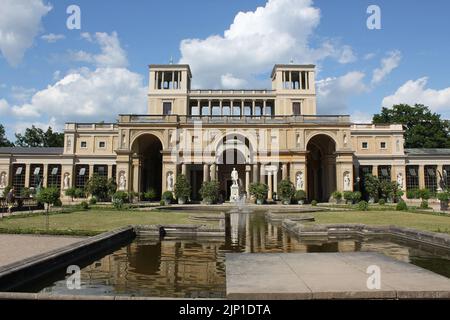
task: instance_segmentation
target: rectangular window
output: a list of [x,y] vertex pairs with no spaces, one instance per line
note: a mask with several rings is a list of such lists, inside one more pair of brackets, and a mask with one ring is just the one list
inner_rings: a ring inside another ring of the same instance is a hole
[[103,177],[107,177],[108,173],[108,170],[107,165],[94,165],[94,174],[96,174]]
[[391,166],[378,166],[378,177],[380,181],[391,181]]
[[59,189],[60,189],[61,183],[61,165],[55,164],[50,164],[48,167],[47,185],[50,187],[55,187]]
[[380,145],[381,150],[382,149],[386,149],[386,142],[381,142]]
[[292,109],[293,107],[293,115],[296,116],[301,115],[301,103],[299,102],[293,102]]
[[85,141],[81,141],[80,145],[82,149],[83,148],[87,148],[87,142]]
[[426,166],[424,167],[425,181],[425,188],[426,188],[432,192],[436,192],[437,188],[437,177],[436,173],[437,167],[435,166]]
[[75,187],[78,188],[84,189],[85,185],[89,178],[89,166],[87,165],[76,165],[76,168]]
[[362,149],[368,149],[368,142],[362,142]]
[[204,116],[209,116],[210,114],[210,110],[208,105],[203,105],[201,108],[201,115]]
[[418,170],[418,166],[407,166],[406,169],[406,187],[408,191],[413,190],[415,190],[419,188],[419,181]]
[[16,164],[14,165],[13,166],[13,172],[15,172],[15,173],[12,178],[12,184],[14,187],[15,191],[15,195],[16,197],[20,196],[22,190],[25,186],[25,174],[26,169],[25,164]]
[[31,188],[35,188],[39,186],[37,185],[43,186],[43,165],[37,164],[32,164],[30,167],[29,186]]
[[172,112],[172,102],[163,102],[163,115],[170,115]]
[[104,149],[106,146],[106,142],[104,141],[100,141],[99,144],[99,148]]

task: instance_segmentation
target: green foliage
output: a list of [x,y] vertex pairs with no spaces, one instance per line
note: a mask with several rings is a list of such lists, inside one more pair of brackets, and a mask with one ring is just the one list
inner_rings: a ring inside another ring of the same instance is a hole
[[439,200],[443,202],[448,202],[450,199],[450,192],[441,192],[437,194],[438,201]]
[[127,192],[123,191],[117,191],[113,196],[113,202],[116,199],[118,199],[122,201],[122,203],[124,203],[128,202],[129,198],[129,196]]
[[336,190],[336,191],[333,192],[332,195],[333,198],[338,201],[342,199],[342,194],[341,192]]
[[379,189],[381,196],[382,199],[392,199],[394,198],[398,187],[397,186],[397,182],[396,182],[384,180],[379,183]]
[[355,203],[359,202],[362,196],[361,192],[357,191],[356,191],[354,192],[353,192],[351,196],[351,201],[352,199],[353,203]]
[[431,195],[431,193],[429,189],[423,188],[418,191],[418,195],[420,199],[425,200],[426,200],[430,199]]
[[297,190],[295,193],[294,198],[298,201],[305,200],[306,198],[306,192],[303,190]]
[[30,198],[30,197],[32,194],[31,190],[28,188],[24,187],[24,189],[23,187],[20,193],[20,197],[25,198]]
[[379,200],[378,203],[380,205],[385,205],[386,202],[385,199],[384,200],[383,198]]
[[4,126],[0,124],[0,147],[11,147],[15,145],[12,143],[7,139],[5,131]]
[[366,174],[364,182],[365,189],[371,198],[377,199],[379,195],[379,190],[380,182],[378,178],[379,177],[374,176],[371,174]]
[[76,196],[76,188],[72,187],[65,190],[65,195],[72,198],[72,201]]
[[352,192],[350,191],[344,191],[343,194],[343,196],[347,203],[351,201],[352,201]]
[[278,191],[281,199],[284,201],[288,201],[290,202],[295,193],[295,189],[293,184],[291,181],[287,180],[282,180],[279,185],[278,187]]
[[165,204],[164,200],[160,200],[160,205],[165,205]]
[[254,196],[257,200],[264,200],[267,198],[268,192],[268,187],[266,184],[262,183],[252,183],[251,185],[250,183],[249,189],[250,195]]
[[199,191],[201,196],[204,201],[214,203],[218,200],[219,194],[219,184],[217,181],[213,180],[214,181],[209,181],[203,182],[202,186]]
[[406,194],[407,199],[416,199],[420,198],[419,190],[417,189],[410,189],[412,190],[408,190]]
[[400,105],[395,105],[391,108],[382,108],[381,114],[375,114],[373,118],[373,124],[402,124],[406,127],[405,134],[405,148],[450,148],[450,126],[449,122],[442,120],[440,115],[436,113],[432,113],[428,107],[420,104],[416,104],[412,106],[405,104],[398,104]]
[[60,193],[59,189],[50,187],[51,188],[42,188],[38,195],[37,196],[37,200],[38,202],[47,204],[47,211],[48,213],[49,206],[55,204],[59,199],[60,201]]
[[358,210],[363,211],[368,211],[369,209],[369,205],[366,201],[362,200],[363,201],[358,202]]
[[76,188],[75,191],[75,198],[79,199],[82,198],[86,198],[86,193],[84,189],[80,188]]
[[408,209],[408,207],[405,201],[401,200],[397,203],[396,208],[396,210],[399,211],[407,211]]
[[124,203],[122,199],[120,198],[115,198],[115,196],[112,200],[113,207],[118,210],[123,208],[123,203]]
[[80,208],[84,210],[88,210],[89,208],[89,206],[87,202],[86,201],[82,201],[79,205]]
[[91,205],[95,205],[97,202],[97,198],[96,196],[92,196],[89,200],[89,204]]
[[53,132],[52,128],[50,126],[45,132],[41,129],[34,126],[26,129],[24,135],[20,134],[15,134],[16,138],[15,145],[23,147],[64,147],[64,134],[62,133]]
[[181,174],[182,175],[177,176],[176,182],[174,186],[174,193],[176,198],[180,199],[180,198],[185,200],[189,198],[191,191],[191,187],[185,175]]
[[421,201],[420,208],[423,209],[428,209],[429,207],[428,200],[424,199]]
[[170,191],[165,191],[162,195],[162,199],[168,201],[174,200],[173,199],[173,193]]
[[317,206],[318,202],[316,200],[312,200],[311,203],[312,206]]
[[94,173],[92,177],[88,180],[86,185],[85,188],[87,192],[93,196],[95,196],[97,199],[104,200],[108,197],[109,190],[108,185],[108,181],[106,177],[98,175],[99,174]]
[[115,193],[117,190],[117,186],[116,182],[114,178],[110,178],[107,183],[107,193],[109,197],[112,197]]
[[62,207],[62,201],[59,199],[58,199],[52,204],[56,207]]
[[143,195],[146,200],[154,200],[157,196],[156,190],[152,188],[150,188],[146,193],[145,191]]

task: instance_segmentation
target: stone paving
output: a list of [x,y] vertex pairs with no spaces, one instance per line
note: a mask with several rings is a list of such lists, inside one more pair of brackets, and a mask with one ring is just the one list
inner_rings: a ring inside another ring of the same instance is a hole
[[[258,254],[232,253],[226,255],[226,290],[228,299],[399,299],[450,298],[450,279],[408,263],[402,262],[378,253],[359,252],[349,253],[262,253]],[[368,289],[367,281],[371,274],[367,273],[367,268],[373,265],[379,266],[381,274],[381,284],[380,289]]]
[[71,237],[51,236],[29,235],[18,235],[0,234],[0,267],[40,254],[78,242],[85,238],[81,237]]

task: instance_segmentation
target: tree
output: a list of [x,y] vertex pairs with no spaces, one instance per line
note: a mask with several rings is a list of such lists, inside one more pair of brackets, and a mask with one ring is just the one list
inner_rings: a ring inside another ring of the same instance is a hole
[[48,188],[43,188],[39,193],[37,196],[37,199],[39,202],[47,204],[47,213],[48,213],[50,205],[53,205],[57,203],[60,198],[60,193],[59,189],[52,187]]
[[94,173],[93,175],[88,181],[85,188],[87,192],[98,199],[102,200],[106,199],[110,190],[108,186],[108,182],[107,178]]
[[16,138],[15,145],[23,147],[64,147],[64,133],[53,132],[52,128],[50,127],[44,132],[42,129],[38,128],[33,125],[32,128],[26,128],[24,135],[20,134],[15,134]]
[[176,198],[186,201],[189,197],[191,192],[191,187],[185,175],[179,175],[176,182],[174,186],[174,191]]
[[399,104],[389,108],[383,107],[381,113],[373,115],[373,124],[402,124],[406,127],[405,134],[405,148],[450,148],[450,121],[442,120],[440,114],[432,113],[428,107],[420,104],[416,104],[412,106],[405,104]]
[[0,147],[11,147],[15,145],[12,143],[7,139],[5,131],[4,126],[0,124]]

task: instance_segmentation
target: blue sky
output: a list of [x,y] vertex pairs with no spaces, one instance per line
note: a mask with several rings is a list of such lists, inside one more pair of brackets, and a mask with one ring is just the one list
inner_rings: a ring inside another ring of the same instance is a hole
[[[448,41],[450,2],[444,0],[420,1],[375,1],[353,0],[340,1],[322,0],[281,0],[259,1],[252,0],[136,1],[112,0],[108,1],[0,0],[0,122],[6,127],[9,137],[32,124],[44,127],[51,125],[61,130],[65,121],[114,121],[118,113],[146,113],[145,93],[148,80],[147,65],[153,63],[167,63],[171,59],[192,65],[194,85],[200,87],[270,87],[269,74],[274,63],[288,63],[291,58],[297,63],[316,63],[318,71],[316,76],[319,112],[330,114],[351,114],[355,121],[366,121],[383,106],[388,106],[398,102],[426,104],[446,118],[450,118],[450,62],[450,41]],[[81,8],[81,30],[68,30],[66,26],[66,8],[73,3]],[[366,27],[367,7],[373,3],[381,8],[381,30],[370,30]]]

